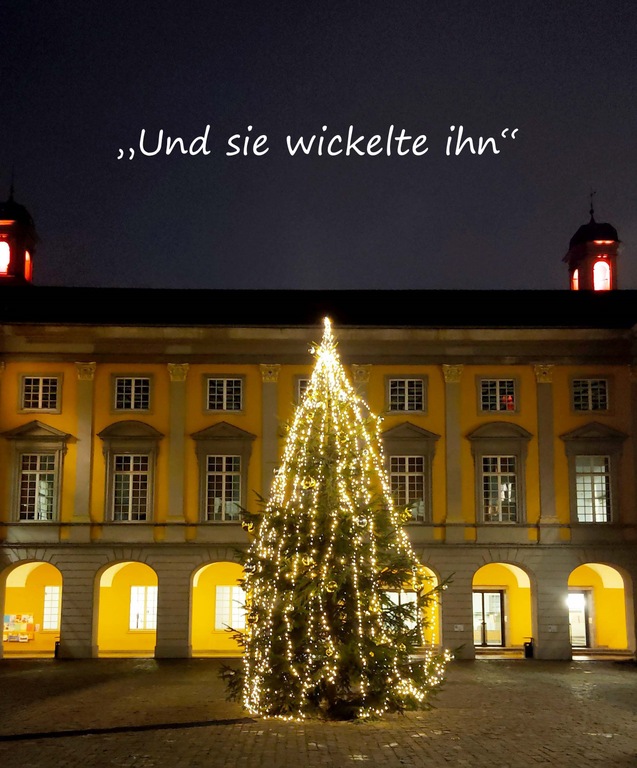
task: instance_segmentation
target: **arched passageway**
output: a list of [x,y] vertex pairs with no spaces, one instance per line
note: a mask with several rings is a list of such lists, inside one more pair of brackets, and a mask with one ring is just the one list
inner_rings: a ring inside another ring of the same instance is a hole
[[531,585],[529,575],[521,567],[508,563],[491,563],[481,567],[475,574],[473,580],[473,623],[474,643],[477,648],[522,648],[532,638],[532,618]]
[[244,593],[239,583],[244,574],[242,567],[235,562],[219,562],[205,565],[193,573],[192,588],[191,644],[193,656],[237,656],[241,654],[241,648],[229,628],[239,631],[245,630]]

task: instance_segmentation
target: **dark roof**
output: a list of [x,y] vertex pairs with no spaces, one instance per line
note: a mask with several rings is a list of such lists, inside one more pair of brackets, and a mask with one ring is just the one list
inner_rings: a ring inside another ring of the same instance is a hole
[[610,224],[595,221],[592,214],[589,223],[581,225],[570,241],[569,247],[571,248],[577,245],[590,242],[597,240],[610,240],[620,242],[618,236],[617,230]]
[[28,210],[22,205],[16,202],[11,194],[9,198],[5,201],[0,203],[0,219],[10,219],[34,228],[34,222]]
[[599,292],[558,290],[331,290],[217,290],[0,286],[0,324],[171,326],[293,326],[310,327],[319,325],[327,314],[337,325],[354,327],[493,328],[630,328],[637,323],[637,290]]

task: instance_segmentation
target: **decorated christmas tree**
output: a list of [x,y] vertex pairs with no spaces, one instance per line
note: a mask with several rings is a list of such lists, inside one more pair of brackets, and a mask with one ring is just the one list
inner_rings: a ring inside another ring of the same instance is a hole
[[384,465],[379,418],[370,414],[364,401],[356,394],[339,359],[329,320],[325,320],[323,342],[314,350],[316,362],[306,390],[289,429],[284,454],[263,514],[246,516],[245,526],[255,535],[245,561],[246,629],[242,637],[244,656],[242,669],[224,669],[231,697],[241,699],[246,709],[253,714],[293,718],[320,717],[340,719],[362,718],[430,706],[430,696],[441,685],[449,655],[424,647],[423,634],[438,593],[414,553],[402,525],[411,517],[409,510],[394,507]]

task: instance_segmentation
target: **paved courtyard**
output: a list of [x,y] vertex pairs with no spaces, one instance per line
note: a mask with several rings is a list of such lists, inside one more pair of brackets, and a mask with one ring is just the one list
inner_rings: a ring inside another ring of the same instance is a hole
[[364,763],[370,766],[461,766],[499,768],[528,768],[532,766],[637,768],[637,667],[634,663],[605,661],[541,662],[533,660],[453,662],[446,685],[431,711],[389,717],[373,723],[290,723],[247,717],[239,705],[225,702],[223,684],[217,677],[220,661],[203,659],[171,661],[102,659],[82,661],[0,660],[0,765],[4,768],[48,768],[117,766],[131,768],[172,768],[264,766],[292,768],[299,766],[350,766]]

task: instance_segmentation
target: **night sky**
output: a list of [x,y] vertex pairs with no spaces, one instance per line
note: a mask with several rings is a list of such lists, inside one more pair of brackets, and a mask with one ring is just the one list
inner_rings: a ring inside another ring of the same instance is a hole
[[[567,289],[567,267],[561,262],[571,236],[588,219],[589,191],[595,189],[595,218],[615,225],[623,244],[619,265],[619,288],[637,288],[637,5],[633,0],[601,2],[501,2],[398,0],[391,2],[213,2],[21,0],[3,5],[0,30],[0,196],[6,199],[14,167],[16,200],[31,210],[40,236],[34,279],[40,285],[211,288],[463,288]],[[351,124],[355,137],[386,136],[390,126],[411,136],[426,135],[427,154],[397,156],[395,139],[391,155],[291,156],[285,137],[346,134]],[[444,154],[452,124],[474,138],[496,136],[498,152]],[[266,155],[227,156],[229,136],[246,134],[268,136]],[[166,136],[183,137],[186,147],[210,125],[206,154],[165,154]],[[164,130],[164,151],[150,158],[138,151],[143,128],[148,149],[156,149],[159,131]]]

